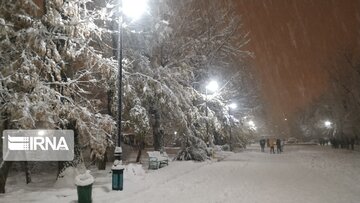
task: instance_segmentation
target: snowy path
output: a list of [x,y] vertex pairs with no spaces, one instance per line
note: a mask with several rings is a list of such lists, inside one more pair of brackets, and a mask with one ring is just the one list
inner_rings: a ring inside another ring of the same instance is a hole
[[[169,202],[173,203],[178,202],[227,202],[262,202],[319,203],[360,202],[360,153],[346,150],[334,150],[328,147],[312,146],[287,146],[285,153],[273,155],[259,152],[257,147],[250,147],[248,151],[241,153],[230,154],[223,160],[219,162],[205,162],[201,163],[187,162],[173,162],[167,167],[154,171],[149,171],[145,174],[127,174],[125,179],[124,192],[111,191],[110,178],[109,173],[97,172],[93,173],[96,179],[93,191],[93,202]],[[0,202],[16,202],[20,199],[36,202],[76,202],[76,190],[72,189],[44,189],[45,191],[32,191],[12,192],[0,197]]]
[[[360,188],[359,184],[360,172],[360,161],[359,153],[352,153],[345,150],[319,150],[313,146],[309,147],[304,146],[302,147],[291,147],[289,152],[278,155],[274,155],[266,154],[254,151],[234,154],[219,162],[212,163],[209,165],[195,168],[191,173],[181,173],[175,178],[168,181],[157,186],[157,189],[151,189],[125,199],[125,202],[173,202],[287,202],[360,202]],[[162,170],[175,171],[171,167]],[[322,159],[317,161],[314,159]]]

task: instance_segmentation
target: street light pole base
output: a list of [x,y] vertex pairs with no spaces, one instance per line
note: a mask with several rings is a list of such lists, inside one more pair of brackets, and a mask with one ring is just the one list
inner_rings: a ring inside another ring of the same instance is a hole
[[122,148],[118,146],[116,148],[115,146],[114,156],[115,160],[117,160],[121,161],[122,159]]

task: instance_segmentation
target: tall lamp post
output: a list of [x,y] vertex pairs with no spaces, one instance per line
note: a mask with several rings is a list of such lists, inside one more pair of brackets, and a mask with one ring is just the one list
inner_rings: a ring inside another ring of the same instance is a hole
[[140,17],[140,15],[146,8],[145,0],[119,0],[118,8],[119,16],[118,33],[119,31],[118,40],[118,51],[117,55],[118,63],[118,74],[117,78],[118,86],[117,84],[118,92],[118,98],[117,103],[118,101],[117,118],[117,146],[115,147],[114,156],[115,160],[112,169],[112,190],[116,190],[121,191],[123,190],[123,174],[124,168],[122,165],[122,157],[121,138],[121,134],[122,130],[121,126],[122,114],[121,116],[122,108],[122,71],[123,65],[122,67],[123,53],[123,20],[125,15],[133,19]]
[[[208,115],[208,91],[213,92],[215,92],[218,88],[218,83],[215,81],[210,81],[207,85],[205,89],[206,97],[205,103],[206,107],[206,133],[208,140],[209,138],[209,142],[210,142],[209,136],[209,132]],[[212,143],[210,143],[208,143],[210,144]]]
[[118,63],[118,75],[117,79],[118,83],[117,87],[118,91],[118,99],[117,104],[118,102],[117,115],[117,145],[115,149],[114,154],[115,159],[121,161],[122,159],[121,137],[122,127],[121,129],[122,111],[122,71],[123,65],[122,67],[123,53],[123,29],[124,15],[134,20],[140,17],[142,13],[144,13],[147,8],[147,3],[146,5],[147,0],[119,0],[118,8],[119,14],[119,18],[118,33],[119,31],[118,40],[118,51],[117,55]]
[[233,149],[232,142],[232,128],[231,130],[232,124],[231,109],[235,109],[237,108],[237,104],[235,103],[230,103],[232,104],[228,105],[229,121],[230,122],[229,127],[230,125],[229,130],[229,141],[230,151],[234,150]]

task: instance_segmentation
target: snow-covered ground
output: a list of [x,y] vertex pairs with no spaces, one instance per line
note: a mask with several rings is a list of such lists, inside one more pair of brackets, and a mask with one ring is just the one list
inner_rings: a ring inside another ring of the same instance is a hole
[[[168,166],[158,170],[150,171],[145,170],[139,165],[128,165],[125,174],[124,191],[111,191],[111,174],[109,170],[103,171],[92,170],[92,174],[95,178],[93,189],[93,202],[137,202],[173,202],[207,202],[249,202],[253,203],[258,202],[315,203],[337,203],[341,202],[352,203],[360,203],[360,152],[345,150],[335,150],[325,146],[286,146],[284,154],[278,154],[260,153],[258,146],[250,146],[247,151],[240,153],[226,153],[224,159],[220,161],[216,160],[198,163],[189,161],[185,162],[173,161]],[[76,188],[69,179],[55,184],[44,174],[39,177],[33,176],[34,183],[27,185],[19,183],[20,179],[16,176],[9,177],[7,188],[8,193],[0,196],[0,202],[76,202],[77,198]]]

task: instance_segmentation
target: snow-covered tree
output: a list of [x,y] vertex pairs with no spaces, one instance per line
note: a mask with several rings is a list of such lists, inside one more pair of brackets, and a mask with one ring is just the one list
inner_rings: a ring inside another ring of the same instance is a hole
[[[116,53],[119,20],[116,1],[109,2],[85,0],[74,1],[70,0],[41,0],[34,2],[30,0],[11,1],[1,1],[0,14],[0,46],[1,84],[0,88],[2,129],[31,129],[40,128],[73,129],[79,150],[85,147],[91,148],[91,157],[103,160],[107,148],[112,142],[111,136],[114,131],[115,123],[113,119],[117,106],[116,78],[117,61],[113,60]],[[231,5],[232,1],[154,1],[150,2],[151,8],[150,15],[135,24],[125,17],[122,24],[124,44],[123,77],[122,84],[124,96],[122,101],[123,123],[134,129],[139,139],[148,142],[152,141],[156,150],[160,150],[163,142],[163,136],[167,137],[177,132],[178,138],[184,144],[178,159],[188,159],[203,160],[209,157],[211,152],[206,144],[229,139],[230,116],[226,106],[234,91],[230,91],[239,78],[231,78],[223,86],[223,94],[216,94],[207,99],[209,116],[205,116],[206,108],[206,97],[202,88],[194,84],[204,83],[213,74],[218,74],[220,69],[228,69],[231,76],[232,71],[250,53],[244,50],[244,46],[248,40],[247,34],[243,32],[240,19]],[[233,135],[245,144],[246,138],[240,122],[234,122]],[[2,177],[6,177],[7,162],[1,168]],[[210,125],[209,136],[206,135],[206,122]],[[111,116],[102,114],[108,112]]]
[[[349,139],[354,137],[360,131],[357,127],[360,121],[359,113],[360,107],[360,99],[359,82],[360,77],[358,57],[355,54],[351,55],[350,52],[344,51],[337,55],[331,66],[329,66],[325,73],[329,76],[329,86],[328,90],[310,105],[303,109],[300,109],[292,127],[294,131],[298,131],[299,136],[312,137],[310,136],[317,138],[322,137],[342,139]],[[330,121],[332,126],[325,126],[324,121]]]
[[[231,78],[229,83],[224,83],[223,94],[216,94],[208,99],[208,105],[209,117],[205,116],[206,109],[205,104],[206,98],[204,90],[193,84],[205,83],[205,79],[209,78],[210,72],[209,67],[214,67],[230,69],[236,66],[235,62],[251,54],[243,49],[248,37],[242,31],[239,17],[230,6],[231,1],[225,1],[221,3],[210,1],[187,1],[183,2],[165,1],[151,1],[150,15],[135,23],[126,25],[126,34],[124,35],[125,63],[123,84],[124,90],[124,116],[128,123],[132,125],[137,133],[151,135],[155,149],[160,151],[162,139],[161,130],[165,131],[165,136],[171,136],[175,130],[184,144],[183,153],[186,147],[197,149],[202,156],[187,154],[179,157],[185,157],[200,160],[206,159],[210,154],[206,147],[206,142],[213,146],[215,140],[222,140],[229,136],[229,117],[227,107],[227,101],[230,97],[225,89],[230,87],[230,83],[235,83],[238,78]],[[233,132],[238,137],[243,137],[245,133],[239,128],[239,133]],[[210,127],[210,138],[206,134],[206,121]],[[235,124],[240,126],[240,122]]]
[[[0,75],[1,129],[34,129],[38,128],[59,129],[73,129],[75,133],[76,147],[81,148],[88,147],[91,151],[91,156],[96,159],[103,159],[106,149],[111,143],[111,136],[114,130],[115,124],[111,117],[100,113],[101,102],[93,97],[95,88],[98,92],[105,91],[108,87],[106,82],[113,74],[113,69],[116,65],[116,61],[104,56],[98,46],[99,40],[110,34],[98,24],[106,22],[106,17],[100,21],[103,14],[102,10],[93,9],[90,1],[85,0],[73,1],[51,0],[35,1],[27,0],[11,1],[1,1],[0,8]],[[7,171],[9,162],[1,163],[1,192],[4,192],[4,187]],[[73,160],[75,164],[79,161],[80,155]]]
[[329,91],[329,101],[334,119],[335,125],[336,123],[338,133],[337,137],[351,137],[357,134],[360,129],[357,127],[360,122],[360,117],[358,112],[360,111],[360,91],[359,87],[360,75],[360,59],[359,55],[346,50],[340,52],[335,58],[333,65],[328,69],[328,74],[331,80],[331,91]]

